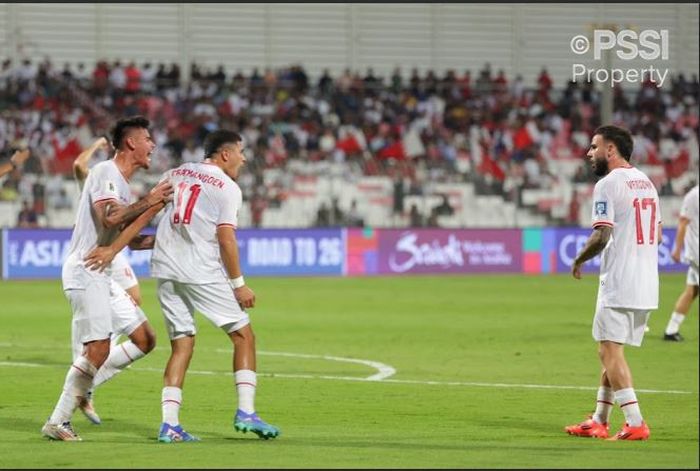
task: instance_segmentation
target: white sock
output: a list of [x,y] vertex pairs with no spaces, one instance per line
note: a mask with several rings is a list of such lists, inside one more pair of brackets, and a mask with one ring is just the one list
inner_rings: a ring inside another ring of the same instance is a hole
[[162,391],[162,412],[163,422],[174,426],[179,425],[179,411],[182,401],[182,390],[177,387],[165,386]]
[[622,390],[615,391],[615,400],[620,406],[624,414],[626,423],[633,427],[637,427],[642,424],[643,420],[638,402],[633,388],[620,389]]
[[132,341],[128,340],[111,348],[110,353],[106,361],[98,371],[94,379],[94,384],[93,389],[108,380],[128,366],[145,355]]
[[70,367],[65,379],[62,393],[49,420],[50,424],[59,424],[70,421],[73,414],[78,405],[80,398],[86,396],[88,390],[92,384],[93,379],[97,372],[97,368],[89,362],[87,358],[83,356],[79,356]]
[[255,412],[254,402],[257,382],[256,379],[256,372],[251,370],[239,370],[234,372],[235,381],[238,399],[238,408],[247,414]]
[[680,313],[674,311],[671,316],[667,325],[665,332],[668,335],[672,335],[678,333],[680,326],[685,319],[686,316]]
[[602,424],[607,424],[612,410],[613,409],[615,396],[613,390],[607,387],[602,386],[598,388],[596,408],[592,418],[596,422]]

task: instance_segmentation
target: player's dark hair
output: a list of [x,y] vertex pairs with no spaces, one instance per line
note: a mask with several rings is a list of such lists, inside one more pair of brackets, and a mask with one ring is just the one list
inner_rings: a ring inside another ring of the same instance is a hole
[[118,150],[120,149],[126,136],[131,129],[136,128],[148,129],[150,125],[150,121],[146,118],[142,116],[133,116],[131,117],[123,118],[117,121],[112,131],[112,146]]
[[629,131],[623,128],[611,125],[608,125],[599,127],[595,130],[594,135],[601,135],[605,141],[612,142],[616,147],[619,153],[626,161],[630,160],[633,148],[633,142],[632,137]]
[[242,141],[241,136],[235,132],[227,130],[216,130],[207,135],[204,142],[204,158],[210,158],[219,151],[222,146],[226,144],[235,144]]

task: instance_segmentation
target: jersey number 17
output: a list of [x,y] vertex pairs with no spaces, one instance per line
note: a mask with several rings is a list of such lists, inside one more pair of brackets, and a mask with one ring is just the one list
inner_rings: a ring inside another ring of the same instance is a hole
[[649,244],[654,244],[656,228],[656,203],[654,198],[642,198],[644,199],[635,198],[633,202],[635,210],[637,244],[642,245],[645,243],[642,225],[642,211],[646,211],[649,207],[651,212],[650,216],[649,237]]

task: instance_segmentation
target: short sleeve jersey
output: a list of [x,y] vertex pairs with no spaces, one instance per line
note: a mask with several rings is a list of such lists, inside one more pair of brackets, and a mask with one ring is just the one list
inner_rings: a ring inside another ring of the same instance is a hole
[[99,239],[100,245],[108,245],[115,239],[119,232],[118,227],[111,230],[102,229],[92,209],[95,204],[112,199],[120,205],[130,205],[131,193],[128,182],[122,175],[114,161],[110,159],[98,164],[93,167],[84,183],[77,208],[76,221],[70,244],[69,255],[76,254],[82,258],[88,251],[94,247]]
[[698,227],[699,211],[699,187],[697,185],[685,195],[679,215],[689,220],[684,239],[684,261],[694,264],[697,268],[699,257],[699,231]]
[[659,288],[658,273],[658,243],[660,215],[659,197],[653,184],[644,173],[633,167],[614,169],[595,185],[593,196],[592,221],[593,227],[608,226],[612,228],[612,235],[601,256],[599,297],[605,307],[647,310],[657,309]]
[[93,210],[93,206],[98,203],[111,200],[120,205],[129,205],[131,198],[131,192],[128,182],[121,173],[114,161],[110,159],[94,166],[85,181],[81,192],[76,213],[76,219],[62,276],[64,289],[77,289],[84,288],[84,280],[81,274],[84,256],[96,245],[108,245],[115,239],[119,232],[118,228],[107,229],[102,227]]
[[158,224],[154,249],[151,261],[151,275],[157,278],[167,279],[194,284],[201,284],[226,281],[228,276],[221,260],[217,234],[217,226],[229,226],[235,229],[238,223],[238,213],[242,203],[242,192],[236,183],[214,164],[200,162],[198,163],[187,163],[167,172],[166,177],[174,188],[173,201],[167,207],[164,215]]

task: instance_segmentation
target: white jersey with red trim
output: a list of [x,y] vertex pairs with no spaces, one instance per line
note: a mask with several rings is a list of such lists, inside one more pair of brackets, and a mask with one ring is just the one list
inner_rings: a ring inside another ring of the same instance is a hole
[[699,220],[699,186],[697,185],[685,195],[680,212],[680,216],[689,219],[684,239],[684,253],[683,258],[686,262],[694,265],[697,270],[699,259]]
[[151,275],[157,278],[174,280],[185,283],[199,284],[226,281],[228,277],[220,257],[220,253],[217,235],[217,227],[223,225],[237,228],[238,214],[242,204],[242,193],[237,184],[214,164],[201,162],[197,163],[186,163],[175,169],[169,171],[165,174],[174,188],[173,201],[167,207],[165,212],[157,227],[155,246],[151,260]]
[[[130,205],[131,193],[128,182],[121,173],[114,161],[110,159],[97,164],[93,167],[84,183],[78,204],[75,224],[71,238],[68,254],[63,269],[63,289],[80,289],[85,287],[85,280],[82,272],[84,268],[82,259],[99,241],[99,245],[108,245],[119,235],[119,228],[106,229],[102,227],[93,210],[95,204],[102,201],[112,200],[121,205]],[[104,273],[109,274],[111,269],[107,269]]]
[[597,183],[594,189],[592,214],[593,228],[603,225],[612,227],[612,235],[601,256],[599,297],[605,307],[647,310],[657,309],[659,288],[658,271],[658,246],[659,226],[661,213],[658,194],[653,184],[644,173],[633,167],[614,169]]

